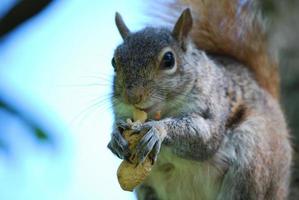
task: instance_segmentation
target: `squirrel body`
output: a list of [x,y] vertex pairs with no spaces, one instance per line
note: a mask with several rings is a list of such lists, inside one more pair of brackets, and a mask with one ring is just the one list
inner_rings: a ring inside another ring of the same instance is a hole
[[[132,34],[124,23],[120,15],[116,13],[116,24],[124,41],[116,50],[112,61],[115,71],[112,102],[116,123],[108,146],[118,157],[127,159],[132,153],[136,154],[139,162],[143,162],[149,156],[155,163],[150,175],[136,190],[138,199],[206,199],[229,200],[244,199],[249,200],[270,199],[287,200],[292,152],[285,120],[279,104],[277,63],[270,54],[265,33],[253,9],[252,0],[239,1],[191,0],[187,2],[175,3],[179,6],[169,6],[169,10],[180,9],[181,5],[188,6],[196,17],[194,22],[190,9],[185,9],[175,24],[173,30],[149,27]],[[132,117],[133,107],[146,111],[151,120],[134,130],[143,136],[136,148],[136,152],[129,152],[127,142],[121,134],[127,127],[125,120]],[[155,120],[154,115],[158,110],[161,114],[161,119]],[[220,32],[222,25],[224,32]]]

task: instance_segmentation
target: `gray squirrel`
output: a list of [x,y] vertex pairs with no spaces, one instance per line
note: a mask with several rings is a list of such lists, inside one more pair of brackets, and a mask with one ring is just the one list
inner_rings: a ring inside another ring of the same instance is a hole
[[[167,14],[171,16],[185,8],[172,29],[147,27],[140,31],[132,33],[117,12],[115,21],[124,42],[116,48],[112,62],[115,71],[112,100],[115,123],[108,148],[121,159],[126,159],[133,153],[141,163],[148,155],[155,164],[150,176],[135,190],[138,200],[213,200],[277,200],[287,199],[292,153],[286,122],[279,104],[279,78],[277,60],[271,53],[267,36],[261,17],[256,11],[255,1],[251,0],[188,0],[165,3],[168,10]],[[125,120],[132,117],[133,107],[146,111],[150,120],[135,128],[134,133],[143,135],[134,153],[129,151],[127,142],[121,133],[129,127]],[[155,120],[154,114],[161,111],[161,119]]]

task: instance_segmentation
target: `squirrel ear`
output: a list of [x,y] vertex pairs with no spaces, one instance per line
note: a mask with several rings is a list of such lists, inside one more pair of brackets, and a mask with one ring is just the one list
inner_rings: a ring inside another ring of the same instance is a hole
[[115,17],[115,22],[118,29],[123,39],[124,39],[130,34],[130,30],[128,28],[125,24],[121,16],[118,12],[116,12]]
[[191,30],[193,22],[193,21],[190,9],[188,8],[184,10],[176,23],[173,29],[172,34],[177,41],[181,42],[185,41],[184,40],[188,35]]

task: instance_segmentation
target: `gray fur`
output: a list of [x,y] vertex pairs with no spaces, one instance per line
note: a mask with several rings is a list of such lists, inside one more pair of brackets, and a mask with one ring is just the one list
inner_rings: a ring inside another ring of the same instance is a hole
[[[114,55],[117,65],[114,80],[114,112],[116,121],[132,117],[132,106],[145,107],[154,106],[149,113],[149,118],[153,119],[156,111],[161,111],[161,119],[147,122],[135,132],[146,133],[138,147],[137,155],[141,163],[150,152],[154,157],[159,153],[155,166],[147,180],[137,189],[138,199],[215,199],[219,200],[238,199],[254,200],[263,199],[286,199],[288,194],[289,174],[291,159],[291,150],[285,121],[278,102],[256,83],[251,73],[241,64],[231,59],[219,56],[208,55],[197,49],[189,39],[185,38],[186,47],[182,48],[167,29],[146,28],[138,32],[130,34],[116,50]],[[165,47],[170,47],[175,54],[177,66],[176,72],[172,74],[166,74],[159,67],[159,54]],[[109,148],[120,157],[126,157],[127,144],[120,138],[121,134],[114,131]],[[127,92],[135,88],[142,88],[142,101],[136,105],[131,105],[127,98]],[[115,130],[120,130],[116,124]]]

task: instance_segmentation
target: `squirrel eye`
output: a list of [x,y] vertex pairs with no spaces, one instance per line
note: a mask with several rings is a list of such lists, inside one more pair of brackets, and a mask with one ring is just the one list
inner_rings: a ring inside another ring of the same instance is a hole
[[175,64],[175,60],[174,56],[172,52],[169,51],[165,53],[162,58],[160,65],[161,69],[171,69],[173,68]]
[[116,62],[114,56],[111,61],[111,63],[114,69],[115,72],[116,69]]

